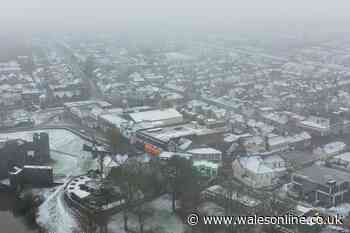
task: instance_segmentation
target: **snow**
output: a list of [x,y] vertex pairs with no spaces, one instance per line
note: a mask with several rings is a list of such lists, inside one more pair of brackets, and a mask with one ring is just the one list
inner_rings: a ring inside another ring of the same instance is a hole
[[194,154],[217,154],[221,155],[222,153],[222,152],[213,148],[208,147],[206,148],[200,148],[194,149],[187,151],[187,153]]
[[88,177],[83,176],[78,179],[74,179],[73,181],[69,183],[68,187],[68,191],[69,193],[73,193],[78,197],[81,199],[88,197],[90,194],[90,193],[85,191],[81,189],[80,190],[80,185],[85,184],[89,181],[92,180]]
[[115,125],[117,128],[121,128],[122,125],[128,122],[128,121],[123,118],[118,116],[119,115],[113,114],[104,114],[100,116],[100,118],[111,124]]
[[165,53],[166,59],[169,60],[189,60],[193,59],[193,57],[189,55],[183,53],[177,52],[167,52],[169,53]]
[[333,142],[325,145],[323,149],[324,149],[324,152],[328,154],[338,153],[342,151],[346,148],[346,144],[344,142],[336,141],[338,142]]
[[[64,183],[67,183],[70,177],[76,175],[87,172],[88,170],[97,168],[98,164],[96,160],[94,160],[89,152],[82,151],[83,144],[87,142],[69,131],[65,130],[42,130],[40,131],[28,131],[4,134],[0,134],[0,138],[32,140],[33,133],[38,132],[45,132],[49,133],[51,153],[50,154],[53,161],[50,165],[52,166],[55,177],[65,177]],[[82,232],[79,229],[79,224],[72,211],[65,203],[63,199],[63,191],[65,184],[45,192],[46,201],[39,207],[37,218],[37,222],[41,225],[46,227],[48,232],[53,233],[65,233]]]
[[268,141],[269,145],[272,146],[286,145],[290,142],[289,139],[289,138],[281,136],[274,136],[276,137],[269,138]]
[[341,216],[349,216],[350,210],[350,203],[344,203],[337,206],[333,207],[332,207],[326,210],[327,213],[329,213],[333,215],[337,215],[337,214]]
[[49,121],[53,118],[63,113],[63,110],[56,110],[52,111],[42,110],[40,111],[39,111],[32,113],[31,117],[34,121],[36,125],[45,123]]
[[65,204],[63,197],[63,191],[64,185],[62,185],[52,194],[48,197],[44,203],[40,206],[38,211],[37,220],[38,224],[45,227],[48,232],[57,233],[70,233],[77,232],[78,226],[79,226],[78,222],[69,208]]
[[87,154],[89,152],[86,152],[82,151],[83,144],[87,142],[74,134],[67,130],[59,129],[53,129],[51,130],[42,130],[28,131],[24,131],[12,133],[0,134],[0,138],[14,139],[18,139],[18,138],[30,141],[32,141],[33,135],[34,133],[47,132],[49,135],[50,143],[50,147],[51,149],[61,151],[64,147],[64,152],[73,154],[77,155],[78,154],[83,153]]
[[312,210],[312,208],[306,207],[302,205],[297,205],[296,208],[296,210],[300,211],[302,214],[306,214],[308,212]]
[[350,152],[347,152],[340,154],[334,157],[334,158],[342,160],[348,162],[350,162]]
[[310,120],[306,120],[299,122],[304,126],[309,127],[321,130],[328,130],[330,126],[327,123],[318,121],[319,122],[316,122],[312,120],[308,119]]
[[177,119],[178,121],[182,121],[182,116],[177,110],[173,109],[166,109],[162,110],[154,110],[142,112],[132,113],[131,112],[130,117],[136,122],[151,121],[161,121],[169,119]]
[[200,161],[194,161],[194,164],[192,164],[196,167],[205,167],[217,170],[219,166],[219,164],[217,163],[212,162],[203,160],[198,160]]
[[[257,206],[261,204],[261,202],[253,197],[247,195],[243,195],[239,193],[240,192],[236,190],[232,190],[232,200],[235,200],[246,206],[252,207]],[[207,194],[212,195],[212,194],[227,198],[226,197],[229,191],[220,185],[215,185],[209,187],[202,192],[202,194]]]
[[59,129],[55,129],[51,130],[29,131],[18,132],[14,133],[0,134],[0,138],[16,139],[18,138],[31,141],[34,133],[45,132],[49,133],[50,148],[51,150],[50,155],[53,162],[49,165],[53,167],[53,172],[55,176],[65,176],[71,173],[75,175],[86,172],[91,169],[94,169],[98,166],[96,160],[93,160],[90,153],[82,150],[84,143],[88,144],[90,143],[67,130]]
[[[281,171],[285,171],[287,169],[283,166],[274,166],[274,163],[279,163],[284,160],[279,157],[278,155],[273,158],[265,160],[263,159],[259,156],[247,156],[249,157],[244,157],[240,158],[240,162],[245,169],[249,170],[254,173],[259,174],[277,172]],[[277,162],[277,157],[278,157],[279,160]]]
[[244,157],[240,159],[240,161],[243,167],[255,173],[269,173],[274,171],[270,168],[264,165],[262,160],[263,159],[258,156],[252,156],[248,157]]
[[[179,217],[172,213],[171,202],[171,198],[169,195],[165,195],[145,204],[154,212],[148,218],[145,222],[145,230],[150,229],[158,229],[157,233],[181,233],[185,232],[185,226]],[[122,212],[111,217],[111,220],[108,226],[108,233],[126,233],[124,230],[123,216]],[[129,218],[128,223],[129,228],[138,231],[139,224],[136,216],[132,214],[129,214]]]

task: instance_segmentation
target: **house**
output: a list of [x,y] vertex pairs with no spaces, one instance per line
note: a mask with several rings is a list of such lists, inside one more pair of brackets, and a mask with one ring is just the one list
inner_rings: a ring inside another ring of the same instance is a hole
[[295,195],[300,198],[309,202],[313,202],[319,204],[327,206],[334,206],[349,200],[350,194],[350,183],[350,173],[327,167],[314,164],[314,165],[304,168],[292,174],[291,180],[293,185],[290,193]]
[[298,149],[303,149],[309,147],[310,147],[311,143],[311,139],[312,139],[311,135],[305,131],[301,132],[301,133],[290,136],[289,137],[289,145],[291,148]]
[[238,204],[238,208],[239,210],[245,212],[243,213],[248,213],[257,212],[262,205],[261,201],[250,196],[246,194],[239,193],[239,191],[237,190],[232,190],[230,191],[223,187],[219,185],[215,185],[209,187],[203,191],[201,193],[201,198],[202,200],[211,201],[225,207],[230,202],[235,203],[233,204]]
[[95,123],[97,122],[97,118],[96,114],[101,114],[107,109],[111,107],[111,104],[107,102],[103,101],[79,101],[77,102],[71,102],[65,103],[63,104],[66,116],[71,118],[82,124],[89,126],[92,122]]
[[199,148],[188,150],[187,153],[191,154],[193,159],[196,160],[202,160],[215,161],[217,162],[222,160],[222,152],[213,148],[207,147],[203,147],[205,148]]
[[346,152],[335,156],[334,157],[329,159],[326,161],[326,165],[330,167],[345,171],[350,172],[350,152]]
[[324,145],[313,150],[313,153],[320,156],[325,159],[339,154],[343,152],[347,149],[347,145],[343,142],[339,141],[335,141]]
[[122,129],[124,125],[128,124],[128,121],[117,114],[113,113],[105,113],[107,114],[103,114],[98,117],[98,125],[102,130],[106,132],[110,129],[116,128],[120,130]]
[[305,130],[314,135],[319,136],[325,136],[331,134],[331,129],[330,120],[326,118],[317,117],[313,116],[311,116],[307,119],[296,122],[296,126],[302,129],[303,130]]
[[0,178],[6,178],[8,175],[8,171],[15,166],[20,167],[20,168],[26,165],[33,164],[38,165],[46,163],[50,161],[49,135],[43,132],[41,133],[35,133],[33,136],[33,142],[18,139],[12,140],[4,140],[0,142]]
[[263,157],[256,155],[252,156],[239,157],[234,160],[232,164],[233,173],[234,177],[241,181],[247,185],[253,188],[262,188],[271,187],[277,185],[280,177],[286,174],[286,165],[285,161],[279,155],[274,155]]
[[218,163],[213,162],[209,161],[201,160],[198,161],[199,160],[193,162],[193,164],[194,168],[202,175],[208,177],[215,177],[218,175],[218,171],[220,164]]
[[285,137],[277,135],[272,135],[268,137],[267,138],[267,145],[266,145],[268,150],[271,151],[283,151],[288,150],[290,141],[288,137]]

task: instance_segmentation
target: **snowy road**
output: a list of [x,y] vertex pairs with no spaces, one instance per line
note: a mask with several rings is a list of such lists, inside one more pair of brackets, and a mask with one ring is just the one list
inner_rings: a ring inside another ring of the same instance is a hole
[[37,221],[39,225],[44,226],[47,231],[51,233],[66,233],[79,232],[79,224],[73,213],[69,207],[65,203],[63,199],[64,188],[66,183],[69,181],[70,176],[68,176],[64,185],[58,187],[56,191],[48,197],[46,201],[39,207]]

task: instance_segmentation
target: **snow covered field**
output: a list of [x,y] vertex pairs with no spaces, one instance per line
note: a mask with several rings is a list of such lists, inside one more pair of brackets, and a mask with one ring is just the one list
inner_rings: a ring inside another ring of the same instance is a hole
[[[27,140],[32,140],[33,133],[38,132],[45,132],[49,133],[52,163],[55,176],[60,176],[66,183],[71,176],[77,175],[83,173],[92,168],[97,168],[97,161],[92,159],[90,153],[82,151],[83,144],[87,142],[74,134],[66,130],[42,130],[40,131],[30,131],[5,134],[0,134],[0,138],[7,138],[12,139],[19,138]],[[66,233],[83,232],[79,228],[80,224],[73,211],[68,207],[63,199],[63,191],[64,185],[45,191],[46,200],[39,208],[37,217],[37,221],[40,225],[45,226],[46,230],[51,233]],[[149,208],[154,210],[152,214],[146,220],[145,229],[156,229],[160,233],[183,233],[186,227],[178,217],[171,212],[171,199],[169,195],[165,195],[146,204]],[[125,233],[123,227],[123,215],[120,213],[111,217],[108,227],[110,233]],[[139,224],[136,216],[132,215],[129,218],[129,227],[138,230]]]
[[[168,195],[164,195],[144,205],[151,209],[153,213],[146,219],[145,224],[145,230],[152,229],[156,232],[163,233],[181,233],[185,232],[185,226],[179,217],[172,213],[171,204],[171,197]],[[108,233],[125,233],[124,228],[123,214],[119,213],[111,217],[111,220],[108,226]],[[138,231],[139,225],[137,218],[134,214],[129,216],[128,224],[129,228]]]
[[54,162],[51,165],[53,166],[55,175],[68,175],[66,174],[76,175],[87,171],[90,169],[95,169],[97,165],[96,161],[91,159],[91,154],[82,150],[84,143],[88,144],[90,143],[74,134],[69,131],[61,129],[54,129],[52,130],[26,131],[12,133],[0,134],[0,138],[16,139],[18,138],[31,141],[34,133],[38,132],[47,132],[49,135],[51,153],[51,157]]
[[49,133],[50,143],[50,145],[51,149],[63,151],[63,152],[72,154],[79,155],[79,153],[85,153],[87,152],[82,152],[82,147],[84,143],[88,143],[83,139],[82,139],[69,131],[61,129],[54,129],[50,130],[44,130],[30,131],[26,131],[11,133],[0,133],[0,138],[3,138],[14,139],[18,138],[31,141],[34,133],[46,132]]
[[44,226],[47,231],[51,233],[68,233],[79,232],[79,224],[72,211],[65,203],[63,197],[63,192],[64,184],[55,190],[46,200],[39,208],[37,219],[37,223],[42,226]]

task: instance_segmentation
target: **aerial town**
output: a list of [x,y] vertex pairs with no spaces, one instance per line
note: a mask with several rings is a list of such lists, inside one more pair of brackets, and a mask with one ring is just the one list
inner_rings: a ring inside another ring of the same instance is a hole
[[[61,37],[35,37],[30,44],[30,53],[0,63],[0,197],[15,197],[14,206],[20,205],[17,215],[31,216],[34,227],[26,232],[68,233],[72,232],[127,233],[219,233],[228,232],[291,233],[307,232],[324,233],[350,232],[350,58],[347,53],[350,49],[350,42],[327,41],[306,46],[291,38],[289,42],[295,49],[286,51],[244,40],[231,41],[214,35],[196,40],[165,40],[155,44],[137,40],[122,40],[106,34],[84,38],[66,35]],[[187,216],[194,212],[200,215],[281,215],[312,216],[316,214],[323,216],[342,215],[343,225],[223,225],[187,224]]]
[[[229,32],[221,32],[222,25],[207,30],[207,25],[190,30],[162,27],[151,30],[147,27],[132,28],[132,23],[119,27],[113,23],[113,33],[104,32],[91,23],[86,29],[66,31],[62,29],[76,23],[67,15],[69,23],[60,21],[61,27],[50,26],[50,31],[43,33],[44,27],[34,33],[20,30],[24,40],[14,46],[16,51],[3,49],[13,40],[6,41],[0,32],[0,221],[1,233],[350,233],[350,44],[349,33],[337,34],[332,26],[308,28],[303,24],[281,24],[276,31],[260,25],[248,32],[229,27]],[[280,220],[274,223],[238,222],[239,217],[261,217]],[[290,219],[306,219],[304,224],[279,221],[286,216]],[[90,11],[77,7],[72,15],[77,16]],[[39,17],[27,24],[37,25],[43,20]],[[92,7],[95,16],[100,8]],[[50,12],[49,6],[45,16],[49,18]],[[312,222],[320,218],[322,222]]]

